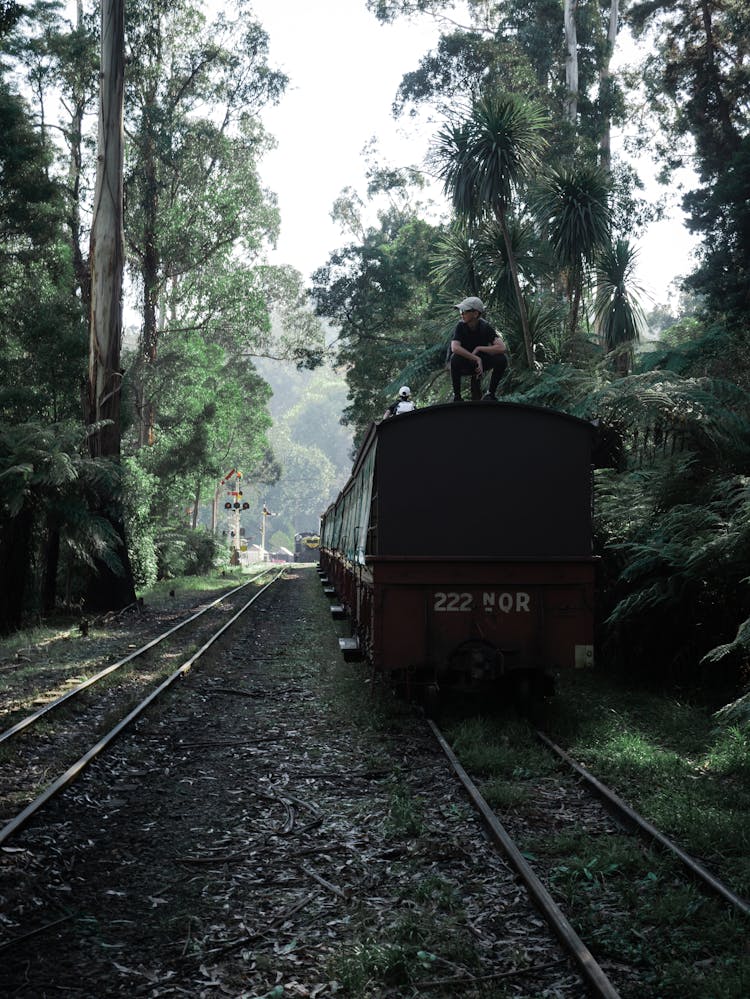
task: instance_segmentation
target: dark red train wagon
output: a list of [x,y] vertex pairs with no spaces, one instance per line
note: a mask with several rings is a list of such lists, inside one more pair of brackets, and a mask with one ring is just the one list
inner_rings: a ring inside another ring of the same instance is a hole
[[594,593],[595,562],[592,553],[592,426],[585,421],[545,408],[508,403],[435,406],[372,425],[356,460],[350,480],[322,518],[320,561],[352,620],[353,636],[374,668],[407,685],[482,691],[509,678],[526,687],[559,670],[593,665]]

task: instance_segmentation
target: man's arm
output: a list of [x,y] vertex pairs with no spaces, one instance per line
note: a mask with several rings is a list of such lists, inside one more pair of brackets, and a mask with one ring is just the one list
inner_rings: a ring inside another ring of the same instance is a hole
[[506,352],[507,348],[504,342],[498,334],[490,345],[481,345],[475,348],[475,353],[497,354]]
[[451,341],[451,349],[452,353],[456,354],[473,362],[477,361],[476,354],[463,347],[460,340],[455,339]]
[[475,352],[471,352],[462,346],[460,340],[451,340],[451,347],[452,353],[456,354],[469,360],[474,366],[476,375],[481,376],[483,372],[481,360]]

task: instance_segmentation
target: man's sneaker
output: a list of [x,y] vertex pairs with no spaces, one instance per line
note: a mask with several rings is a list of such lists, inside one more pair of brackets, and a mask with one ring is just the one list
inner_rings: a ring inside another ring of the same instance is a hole
[[487,391],[482,398],[482,402],[499,402],[496,396],[494,393]]

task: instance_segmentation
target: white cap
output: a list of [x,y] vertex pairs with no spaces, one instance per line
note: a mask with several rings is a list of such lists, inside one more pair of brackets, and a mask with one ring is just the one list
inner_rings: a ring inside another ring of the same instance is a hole
[[411,394],[411,389],[407,386],[402,386],[399,391],[399,397],[404,398],[408,398]]

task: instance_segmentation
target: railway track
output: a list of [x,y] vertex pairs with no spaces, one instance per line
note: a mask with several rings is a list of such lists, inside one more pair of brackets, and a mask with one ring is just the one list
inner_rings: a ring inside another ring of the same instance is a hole
[[[269,569],[227,592],[136,649],[0,732],[0,745],[16,742],[16,752],[5,751],[5,759],[0,768],[0,848],[53,798],[79,777],[94,760],[177,680],[184,676],[209,648],[242,616],[261,594],[283,574],[283,570]],[[53,766],[61,770],[41,791],[38,787]],[[271,579],[247,600],[248,590],[270,575]],[[212,613],[231,617],[220,625],[210,617]],[[175,669],[174,662],[185,657],[184,661]]]
[[600,999],[619,999],[619,992],[572,926],[545,886],[525,858],[521,850],[484,799],[435,723],[428,720],[429,726],[474,807],[480,815],[494,844],[505,855],[523,883],[530,897],[566,951],[577,966],[592,995]]
[[590,792],[602,801],[609,814],[613,815],[622,827],[630,829],[647,841],[655,844],[673,856],[691,877],[706,890],[735,909],[744,916],[750,916],[750,903],[738,895],[705,867],[625,802],[613,791],[572,758],[543,732],[537,731],[536,736],[543,745],[581,779]]
[[231,606],[230,601],[273,570],[267,568],[246,582],[229,590],[194,613],[180,620],[171,627],[120,659],[98,671],[86,680],[79,683],[60,696],[53,697],[37,710],[25,716],[15,723],[0,731],[0,745],[12,739],[26,729],[37,724],[43,718],[50,713],[60,709],[74,698],[78,698],[88,689],[98,684],[102,684],[105,679],[126,666],[144,658],[147,654],[161,646],[169,639],[188,628],[210,611],[220,606]]
[[[0,961],[7,962],[11,995],[32,999],[65,993],[83,999],[114,997],[197,995],[212,989],[240,997],[278,996],[485,997],[510,985],[526,996],[637,998],[653,993],[639,983],[640,968],[596,959],[566,919],[545,911],[552,891],[537,887],[528,898],[518,881],[528,863],[524,846],[509,850],[506,838],[522,839],[528,828],[489,836],[503,847],[495,853],[455,781],[446,779],[445,757],[453,754],[443,735],[404,714],[401,727],[379,717],[356,668],[345,675],[320,589],[301,580],[302,573],[270,597],[275,603],[250,631],[241,620],[220,661],[208,661],[178,687],[164,716],[150,711],[138,725],[138,738],[124,739],[8,848],[0,848]],[[560,821],[561,791],[558,780],[541,790],[549,809],[541,823]],[[583,793],[577,774],[566,814]],[[608,817],[597,820],[607,836],[615,825]],[[500,824],[487,808],[485,827]]]
[[[540,730],[535,733],[538,740],[566,769],[568,775],[554,780],[554,790],[537,787],[538,797],[533,798],[533,807],[523,810],[534,813],[533,825],[521,817],[502,821],[489,805],[436,724],[428,718],[428,725],[472,805],[481,817],[491,840],[514,868],[543,917],[579,969],[591,994],[602,999],[612,999],[619,994],[616,986],[602,969],[553,897],[545,880],[527,859],[534,850],[533,844],[540,828],[545,833],[556,828],[576,825],[593,827],[597,836],[623,832],[635,835],[671,856],[681,868],[685,878],[695,881],[703,891],[735,911],[740,919],[750,916],[750,905],[631,807],[572,758]],[[601,802],[602,814],[593,818],[590,806],[581,807],[584,798]],[[548,859],[545,865],[547,878],[555,866]],[[609,902],[615,908],[625,908],[628,903]]]
[[[585,999],[590,990],[519,887],[515,871],[489,848],[480,825],[446,776],[445,761],[422,725],[403,737],[376,729],[360,673],[343,681],[334,675],[343,667],[317,589],[313,601],[331,642],[327,648],[311,629],[308,607],[283,606],[291,635],[277,633],[286,584],[252,632],[241,623],[228,646],[175,691],[168,714],[149,712],[138,725],[137,738],[122,739],[63,796],[0,851],[0,955],[13,996],[41,999],[64,992],[85,999],[118,996],[198,995],[211,985],[237,996],[287,995],[413,996],[486,996],[488,987],[519,981],[528,995],[555,994],[568,999]],[[333,695],[340,682],[351,684],[344,704]]]

